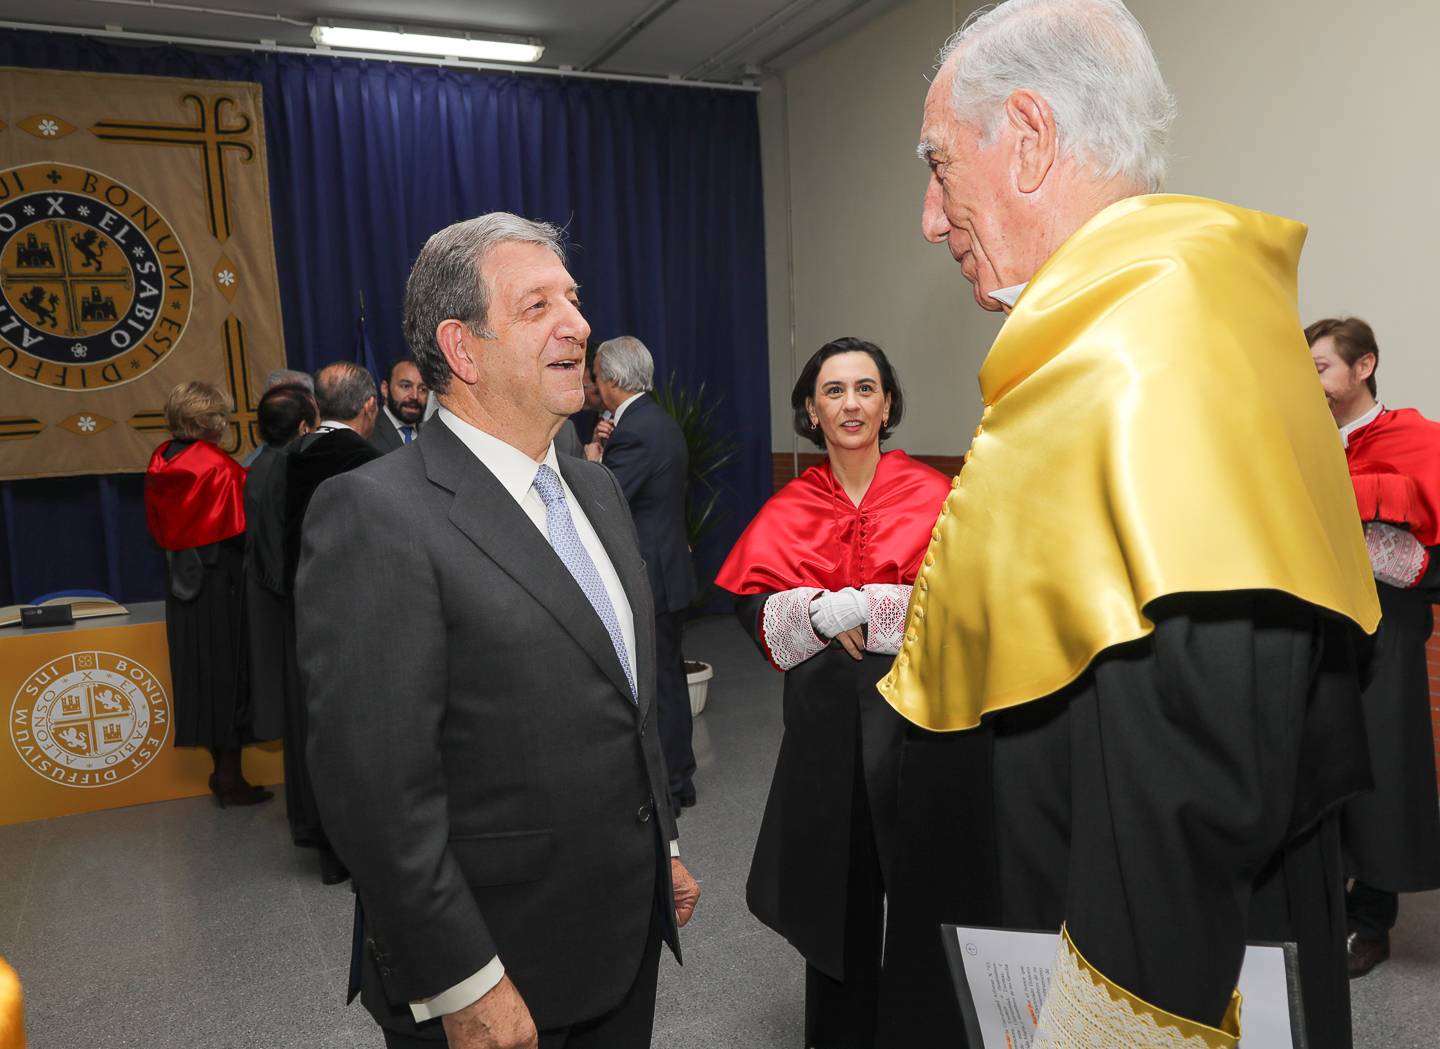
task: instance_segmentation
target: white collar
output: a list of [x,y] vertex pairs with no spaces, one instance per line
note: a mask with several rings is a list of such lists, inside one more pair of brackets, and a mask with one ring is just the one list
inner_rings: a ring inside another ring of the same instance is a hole
[[328,429],[332,430],[343,429],[348,429],[355,433],[354,427],[344,422],[336,420],[322,420],[317,429]]
[[1381,413],[1385,410],[1382,404],[1377,402],[1373,408],[1360,417],[1340,427],[1340,434],[1343,446],[1348,448],[1350,435],[1367,426],[1378,418]]
[[[521,502],[531,487],[541,464],[513,446],[467,422],[442,406],[436,414],[497,479],[517,503]],[[553,442],[547,448],[544,464],[560,475],[556,451]]]
[[622,416],[630,405],[638,398],[643,395],[644,391],[631,394],[615,408],[612,418],[612,422],[618,426]]
[[997,290],[989,294],[990,298],[1000,302],[1013,309],[1017,300],[1028,285],[1028,281]]

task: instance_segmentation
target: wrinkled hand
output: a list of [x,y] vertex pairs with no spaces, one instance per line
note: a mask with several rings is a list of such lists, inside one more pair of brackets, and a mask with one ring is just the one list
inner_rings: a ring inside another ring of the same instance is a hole
[[676,913],[677,925],[683,927],[689,920],[699,900],[701,893],[698,883],[677,856],[670,859],[673,891],[673,897]]
[[466,1008],[442,1018],[442,1023],[450,1049],[539,1049],[538,1033],[525,1001],[506,974],[497,985],[478,1000]]
[[864,634],[860,627],[854,627],[835,635],[835,640],[839,641],[844,649],[856,660],[862,659],[866,646]]
[[596,443],[603,447],[614,430],[614,424],[612,420],[604,419],[599,419],[596,424],[592,436],[592,443]]
[[583,447],[584,456],[588,461],[598,463],[602,461],[603,453],[603,445],[597,441],[593,441]]

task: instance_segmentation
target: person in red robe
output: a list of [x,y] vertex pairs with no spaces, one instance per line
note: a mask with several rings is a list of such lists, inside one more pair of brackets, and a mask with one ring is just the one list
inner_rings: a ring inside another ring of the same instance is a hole
[[1398,916],[1398,894],[1440,888],[1440,819],[1425,646],[1434,629],[1432,606],[1440,597],[1440,435],[1440,426],[1412,409],[1387,409],[1377,401],[1378,347],[1371,327],[1360,319],[1319,320],[1305,331],[1331,410],[1340,429],[1366,535],[1383,615],[1363,704],[1375,789],[1348,802],[1342,814],[1341,836],[1348,876],[1353,880],[1346,899],[1348,926],[1347,964],[1351,978],[1364,975],[1389,956],[1389,933]]
[[214,764],[208,786],[221,805],[255,805],[272,797],[272,792],[246,782],[241,769],[241,746],[253,740],[244,666],[244,633],[242,619],[245,520],[243,494],[246,471],[216,445],[228,424],[228,403],[219,389],[205,382],[187,382],[172,389],[164,409],[172,439],[161,444],[152,455],[145,478],[144,499],[148,529],[167,557],[166,627],[173,689],[175,746],[207,746]]
[[880,451],[903,414],[903,396],[893,369],[879,346],[846,337],[822,346],[806,363],[791,395],[797,433],[825,450],[828,458],[791,481],[766,503],[730,552],[715,582],[737,596],[736,613],[771,664],[784,673],[784,733],[747,885],[750,911],[794,945],[806,960],[806,1046],[823,1049],[885,1045],[964,1045],[963,1030],[948,979],[937,925],[942,921],[979,923],[991,918],[992,876],[983,858],[964,864],[954,861],[963,829],[973,855],[991,818],[986,793],[990,741],[986,731],[938,735],[907,724],[874,688],[889,668],[902,638],[911,588],[951,480],[900,450]]

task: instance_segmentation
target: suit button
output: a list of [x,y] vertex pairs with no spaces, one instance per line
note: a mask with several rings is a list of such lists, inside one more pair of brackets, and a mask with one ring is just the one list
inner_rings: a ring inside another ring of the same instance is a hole
[[643,824],[650,821],[652,808],[651,804],[647,803],[639,808],[637,812],[637,821]]

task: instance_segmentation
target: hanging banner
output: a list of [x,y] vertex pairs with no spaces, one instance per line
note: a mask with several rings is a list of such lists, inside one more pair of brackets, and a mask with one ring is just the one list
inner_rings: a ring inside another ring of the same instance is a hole
[[239,457],[259,444],[254,412],[264,374],[285,364],[268,192],[260,85],[249,83],[4,68],[0,70],[0,479],[143,471],[155,446],[168,436],[162,408],[173,386],[193,379],[212,382],[230,395],[235,414],[221,446]]

